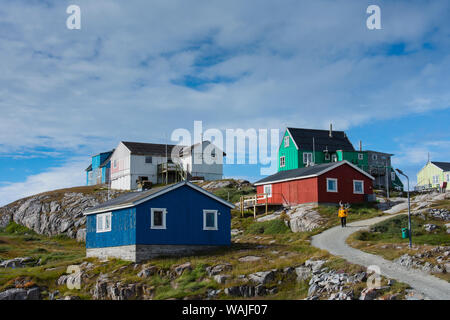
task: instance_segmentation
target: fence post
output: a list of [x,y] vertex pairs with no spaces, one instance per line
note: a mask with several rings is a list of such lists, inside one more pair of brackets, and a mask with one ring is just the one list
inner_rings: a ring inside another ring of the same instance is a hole
[[256,219],[256,208],[257,198],[257,194],[255,194],[254,207],[254,219]]

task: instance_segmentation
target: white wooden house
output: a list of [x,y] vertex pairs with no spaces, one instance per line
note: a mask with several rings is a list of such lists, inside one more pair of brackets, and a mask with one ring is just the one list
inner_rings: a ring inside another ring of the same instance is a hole
[[[199,148],[172,145],[134,142],[129,142],[121,141],[111,156],[111,175],[110,180],[112,189],[127,190],[134,190],[138,188],[138,181],[147,180],[154,184],[178,182],[182,179],[189,179],[193,177],[197,177],[206,180],[222,179],[223,169],[222,153],[216,156],[220,163],[208,164],[204,162],[193,161],[192,156],[203,157],[198,152],[193,150],[203,150]],[[206,141],[201,144],[205,147],[211,143]],[[172,150],[178,157],[172,158]]]

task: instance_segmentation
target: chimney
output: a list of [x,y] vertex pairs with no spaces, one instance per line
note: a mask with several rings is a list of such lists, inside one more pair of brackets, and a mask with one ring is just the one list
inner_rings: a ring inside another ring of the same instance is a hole
[[362,142],[360,139],[359,144],[359,151],[362,151]]
[[330,123],[329,137],[331,138],[333,136],[332,131],[332,123]]

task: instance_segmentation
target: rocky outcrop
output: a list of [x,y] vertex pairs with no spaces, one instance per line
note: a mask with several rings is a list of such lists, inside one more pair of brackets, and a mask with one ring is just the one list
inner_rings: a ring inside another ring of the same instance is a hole
[[[56,191],[33,196],[19,200],[0,209],[0,228],[4,228],[12,221],[25,226],[40,234],[51,236],[60,234],[64,234],[71,238],[76,238],[80,241],[84,241],[85,237],[85,232],[84,228],[86,219],[82,212],[103,202],[108,199],[108,191],[88,189],[89,192]],[[121,193],[116,191],[110,191],[110,196],[114,197]]]
[[[412,255],[405,254],[398,258],[394,262],[404,267],[409,268],[413,268],[420,269],[425,272],[432,273],[446,273],[450,272],[450,247],[443,247],[439,246],[432,249]],[[429,262],[432,261],[433,263]]]
[[0,268],[14,268],[12,269],[18,268],[22,268],[34,265],[36,262],[33,258],[29,257],[18,257],[13,259],[5,260],[0,262]]
[[285,221],[288,226],[292,232],[298,232],[311,231],[321,226],[325,221],[325,220],[319,213],[316,209],[317,205],[305,204],[295,206],[291,207],[286,207],[276,211],[272,214],[261,217],[256,220],[260,222],[272,220],[275,219],[280,218],[282,214],[286,217]]
[[19,288],[14,288],[6,290],[7,291],[0,292],[0,300],[39,300],[41,299],[40,290],[38,287],[34,287],[29,289]]

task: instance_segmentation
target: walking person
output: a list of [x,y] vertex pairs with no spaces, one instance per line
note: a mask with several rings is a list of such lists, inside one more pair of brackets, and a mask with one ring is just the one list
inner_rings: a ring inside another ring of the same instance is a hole
[[345,206],[342,204],[342,200],[339,204],[338,216],[341,220],[341,228],[346,227],[346,219],[348,215],[348,209],[349,205]]

